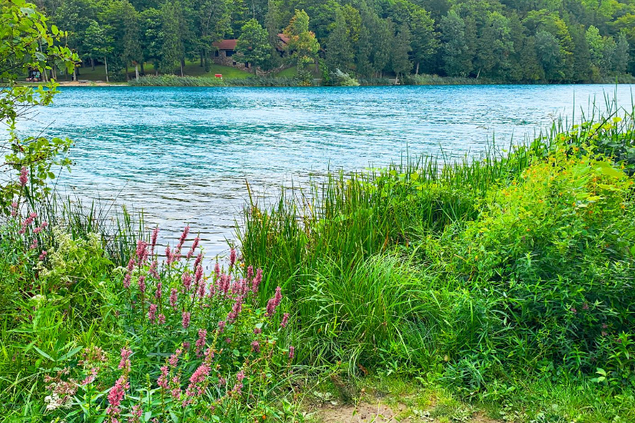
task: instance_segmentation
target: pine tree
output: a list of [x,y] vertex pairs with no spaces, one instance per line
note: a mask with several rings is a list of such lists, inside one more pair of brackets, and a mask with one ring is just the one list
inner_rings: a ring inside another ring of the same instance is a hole
[[329,35],[327,43],[326,58],[327,67],[332,71],[338,69],[344,72],[349,70],[354,59],[354,53],[350,42],[347,35],[346,23],[342,12],[338,10],[334,28]]
[[408,74],[412,69],[413,65],[409,58],[409,54],[412,50],[410,43],[411,43],[411,34],[408,25],[404,23],[400,26],[399,31],[395,36],[394,47],[392,54],[391,61],[392,70],[395,72],[397,79],[401,76]]

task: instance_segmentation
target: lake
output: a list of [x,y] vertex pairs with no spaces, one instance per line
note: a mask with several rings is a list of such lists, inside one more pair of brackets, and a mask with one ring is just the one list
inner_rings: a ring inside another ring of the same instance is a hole
[[200,234],[208,255],[223,254],[227,249],[225,238],[232,239],[234,226],[247,199],[246,180],[259,193],[276,193],[280,184],[303,183],[312,175],[322,175],[329,169],[353,170],[381,166],[400,160],[403,155],[444,154],[451,159],[481,154],[493,137],[502,148],[547,128],[558,116],[577,119],[594,98],[600,108],[616,94],[621,106],[631,106],[632,85],[555,85],[545,86],[459,86],[323,88],[207,88],[96,87],[62,88],[53,106],[40,109],[20,126],[24,134],[72,138],[76,143],[71,155],[75,163],[71,173],[63,172],[58,182],[60,191],[87,199],[100,198],[104,204],[125,204],[133,208],[144,209],[149,226],[160,225],[164,241],[175,240],[186,223]]

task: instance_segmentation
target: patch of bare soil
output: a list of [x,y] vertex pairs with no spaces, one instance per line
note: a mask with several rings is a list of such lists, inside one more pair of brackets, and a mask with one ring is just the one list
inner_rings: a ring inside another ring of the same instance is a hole
[[[318,418],[321,423],[416,423],[420,422],[431,423],[439,423],[439,420],[431,417],[429,411],[415,411],[415,416],[400,418],[408,408],[405,406],[401,405],[396,409],[392,409],[386,405],[381,403],[373,404],[362,402],[356,406],[350,405],[323,405],[316,410]],[[471,419],[467,420],[466,423],[501,423],[480,415],[474,415]]]

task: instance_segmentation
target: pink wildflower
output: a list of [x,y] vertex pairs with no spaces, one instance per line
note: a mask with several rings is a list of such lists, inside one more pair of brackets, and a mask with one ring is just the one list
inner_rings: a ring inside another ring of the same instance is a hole
[[230,251],[230,267],[233,267],[236,262],[236,250],[232,248]]
[[229,322],[236,320],[242,310],[243,298],[242,296],[239,296],[236,300],[232,308],[232,311],[228,314],[227,319]]
[[30,246],[30,250],[33,250],[37,248],[38,244],[38,240],[36,239],[34,239],[31,244]]
[[176,309],[177,305],[178,292],[176,288],[172,288],[169,300],[171,306],[175,309]]
[[182,282],[186,292],[190,290],[192,281],[192,279],[191,275],[187,272],[184,272],[182,276]]
[[164,389],[168,389],[168,381],[169,375],[168,377],[169,370],[168,366],[162,366],[161,369],[161,374],[157,381],[158,386]]
[[46,253],[48,252],[43,250],[40,255],[39,257],[39,261],[43,261],[46,257],[48,253]]
[[119,369],[123,369],[126,371],[130,371],[130,368],[131,364],[129,359],[132,353],[131,349],[123,348],[121,351],[121,359],[118,367]]
[[182,325],[184,329],[187,329],[189,327],[191,314],[190,312],[183,312],[182,315]]
[[257,335],[262,333],[262,329],[257,327],[256,327],[253,332],[256,336]]
[[158,319],[159,324],[163,325],[164,323],[165,325],[166,319],[166,318],[164,314],[159,314]]
[[145,276],[141,275],[143,276],[139,276],[138,282],[138,286],[141,293],[145,293],[146,289],[145,278]]
[[198,331],[199,337],[196,342],[195,347],[196,345],[196,353],[197,357],[201,357],[202,355],[201,353],[204,347],[206,342],[207,332],[205,329],[201,329]]
[[254,340],[251,344],[252,350],[253,352],[258,353],[260,352],[260,347],[259,342]]
[[131,411],[131,416],[129,420],[129,423],[138,423],[140,420],[141,416],[143,412],[142,408],[138,405],[134,405]]
[[131,274],[129,273],[127,273],[124,278],[123,283],[124,288],[128,289],[130,287],[131,281]]
[[92,367],[94,368],[91,368],[90,374],[86,376],[86,378],[80,383],[85,386],[93,382],[96,378],[98,372],[98,368]]
[[190,397],[199,396],[203,394],[204,390],[204,382],[208,375],[209,375],[210,369],[209,365],[207,363],[203,363],[202,365],[198,367],[189,379],[190,383],[186,390],[186,396]]
[[269,300],[266,309],[266,316],[273,316],[282,299],[281,290],[282,289],[278,286],[276,289],[274,297]]
[[289,359],[293,359],[295,355],[295,348],[294,346],[290,346],[289,349]]
[[156,288],[155,294],[155,298],[158,300],[160,300],[162,296],[162,283],[160,282],[158,282]]
[[135,266],[135,262],[134,258],[130,258],[130,259],[127,266],[128,271],[131,272],[133,271]]
[[190,342],[183,342],[183,347],[186,351],[189,350],[190,346]]
[[284,313],[283,318],[283,319],[280,326],[285,329],[288,323],[289,315],[289,313]]
[[148,272],[151,276],[158,280],[159,278],[160,280],[160,276],[157,271],[158,263],[155,259],[151,264]]
[[226,322],[224,321],[219,321],[218,325],[219,331],[219,333],[223,333],[226,325]]
[[110,415],[117,415],[120,411],[119,406],[120,406],[125,394],[125,391],[129,388],[129,384],[127,381],[125,376],[121,376],[116,382],[114,386],[110,390],[108,398],[109,405],[105,412]]
[[154,254],[155,247],[156,247],[159,230],[159,229],[158,225],[153,231],[152,233],[151,240],[151,254]]
[[25,187],[28,182],[28,172],[27,168],[23,166],[21,169],[20,178],[19,176],[19,181],[22,187]]
[[193,255],[200,241],[200,238],[197,236],[194,240],[192,245],[190,251],[188,252],[187,259],[190,259]]
[[156,321],[157,305],[155,304],[150,304],[149,310],[148,313],[148,318],[150,322],[150,323],[154,323],[155,319]]
[[216,262],[214,270],[214,272],[217,278],[220,277],[220,266],[218,262]]
[[243,388],[243,384],[242,381],[244,380],[245,376],[244,371],[242,370],[236,375],[237,381],[237,382],[233,389],[233,391],[239,394],[241,393],[241,389]]
[[12,211],[11,210],[11,215],[12,217],[16,217],[18,212],[18,204],[17,202],[13,202],[11,205]]
[[144,241],[140,239],[137,243],[137,248],[136,252],[138,260],[140,264],[145,262],[147,260],[148,254],[147,248],[148,244]]
[[171,355],[168,361],[171,367],[176,368],[176,367],[178,363],[178,358],[182,352],[182,350],[181,349],[177,349],[174,354]]
[[169,265],[174,262],[174,257],[172,252],[171,251],[169,246],[167,246],[165,250],[166,260],[168,265]]

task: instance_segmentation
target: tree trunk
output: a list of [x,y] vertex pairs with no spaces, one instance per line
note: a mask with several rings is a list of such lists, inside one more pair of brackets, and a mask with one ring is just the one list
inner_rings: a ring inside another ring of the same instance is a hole
[[138,64],[135,64],[135,80],[138,81],[139,79],[139,68]]
[[183,59],[181,59],[180,64],[180,72],[182,78],[184,75],[185,60]]
[[73,71],[73,77],[72,79],[73,81],[77,81],[77,68],[78,67],[74,66]]
[[91,58],[91,60],[92,70],[95,71],[95,62],[94,58]]
[[106,82],[108,83],[109,82],[108,69],[107,59],[108,58],[104,57],[105,69]]
[[419,71],[419,67],[420,63],[418,61],[416,65],[416,70],[415,75],[418,75]]
[[143,61],[140,65],[141,69],[141,74],[144,74],[145,75],[144,63]]

